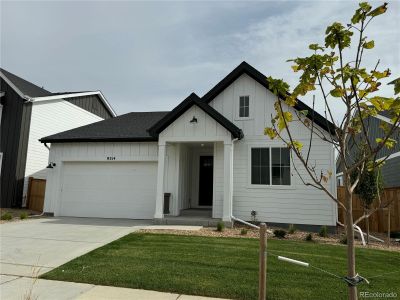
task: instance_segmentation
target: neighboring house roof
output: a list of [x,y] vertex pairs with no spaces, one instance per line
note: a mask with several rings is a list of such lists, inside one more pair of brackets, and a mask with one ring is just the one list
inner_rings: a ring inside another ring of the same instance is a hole
[[194,105],[196,105],[199,107],[227,130],[230,131],[233,137],[241,139],[243,136],[243,131],[227,119],[221,114],[209,105],[201,100],[195,93],[192,93],[169,113],[155,124],[148,130],[151,135],[155,137],[172,123],[187,110]]
[[[266,77],[266,76],[244,61],[238,66],[224,78],[208,92],[202,97],[202,101],[209,103],[224,90],[238,78],[245,73],[263,86],[267,89],[270,90]],[[326,131],[334,133],[335,126],[324,117],[304,103],[297,98],[297,103],[294,108],[299,111],[307,110],[308,112],[307,117],[312,120],[318,125]]]
[[87,125],[45,137],[39,140],[43,143],[54,143],[77,142],[88,142],[111,141],[129,142],[148,141],[154,141],[158,140],[148,133],[147,129],[164,117],[168,112],[160,112],[135,112],[129,113],[112,118]]
[[50,100],[63,99],[79,97],[86,96],[94,95],[98,95],[101,101],[105,106],[112,116],[114,117],[117,115],[116,113],[107,100],[101,91],[87,91],[85,92],[79,92],[59,93],[52,93],[52,95],[34,98],[33,97],[33,101],[43,101]]
[[15,92],[19,92],[29,97],[39,97],[52,95],[52,93],[20,77],[1,68],[0,69],[0,76],[6,81],[10,81],[6,83],[11,82],[10,86],[11,86],[18,91]]
[[101,101],[112,116],[115,117],[116,113],[107,100],[103,94],[99,91],[92,91],[70,92],[59,92],[53,93],[42,88],[20,77],[1,68],[0,69],[0,77],[4,79],[23,99],[34,102],[37,101],[53,100],[60,99],[93,95],[98,95]]

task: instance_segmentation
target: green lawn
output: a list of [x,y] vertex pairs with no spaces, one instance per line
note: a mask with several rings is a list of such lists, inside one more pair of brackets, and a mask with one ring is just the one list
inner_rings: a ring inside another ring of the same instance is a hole
[[[237,299],[256,299],[258,283],[258,240],[248,239],[184,236],[157,234],[133,233],[78,258],[45,274],[41,278],[162,291]],[[307,268],[279,261],[276,257],[268,256],[267,289],[268,299],[345,299],[347,287],[343,282],[311,268]],[[337,274],[345,274],[346,263],[344,246],[323,245],[310,242],[299,242],[280,240],[268,240],[268,250],[295,259],[303,260]],[[357,271],[366,278],[387,272],[398,270],[400,266],[400,253],[357,248]],[[381,292],[395,292],[400,296],[400,273],[371,279],[370,285],[363,284],[359,286],[359,291]]]

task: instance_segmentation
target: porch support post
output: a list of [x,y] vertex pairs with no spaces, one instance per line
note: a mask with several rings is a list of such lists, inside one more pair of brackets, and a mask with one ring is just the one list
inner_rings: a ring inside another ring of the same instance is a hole
[[229,222],[231,221],[232,211],[233,189],[233,144],[224,142],[224,188],[223,211],[223,221]]
[[162,219],[163,217],[163,213],[164,191],[164,187],[165,161],[166,145],[164,144],[159,144],[158,149],[158,165],[157,184],[156,205],[154,218],[157,219]]

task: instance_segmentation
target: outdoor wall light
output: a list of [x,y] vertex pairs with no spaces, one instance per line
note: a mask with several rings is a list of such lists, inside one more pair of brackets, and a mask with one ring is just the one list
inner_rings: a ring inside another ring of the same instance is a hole
[[192,119],[190,122],[192,124],[198,123],[197,122],[198,120],[197,119],[194,115]]
[[56,163],[50,162],[46,168],[52,169],[53,168],[56,166]]

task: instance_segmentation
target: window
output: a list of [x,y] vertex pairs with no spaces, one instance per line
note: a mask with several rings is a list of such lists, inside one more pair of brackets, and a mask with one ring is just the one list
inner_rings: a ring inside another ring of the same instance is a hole
[[239,117],[242,118],[249,117],[249,96],[240,96],[239,99]]
[[270,179],[270,171],[269,173],[270,159],[269,148],[251,148],[251,184],[260,184],[269,185]]
[[256,185],[291,185],[290,162],[290,153],[288,148],[263,148],[251,148],[251,184]]
[[290,154],[288,148],[271,148],[272,173],[272,185],[290,185]]

